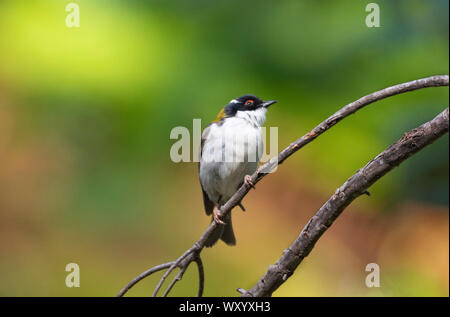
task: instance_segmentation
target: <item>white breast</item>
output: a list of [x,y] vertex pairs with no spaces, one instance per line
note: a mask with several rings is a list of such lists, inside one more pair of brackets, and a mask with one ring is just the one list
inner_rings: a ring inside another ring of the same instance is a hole
[[262,153],[263,147],[261,125],[264,121],[265,117],[265,110],[255,114],[256,111],[246,111],[237,113],[235,117],[227,118],[221,122],[210,126],[206,140],[203,145],[202,154],[200,162],[200,180],[211,201],[220,205],[227,201],[234,193],[243,181],[245,175],[254,173]]

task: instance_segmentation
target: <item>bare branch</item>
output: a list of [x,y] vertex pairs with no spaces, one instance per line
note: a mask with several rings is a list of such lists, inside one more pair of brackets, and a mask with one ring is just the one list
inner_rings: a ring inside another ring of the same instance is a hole
[[169,285],[165,292],[164,291],[163,297],[166,297],[169,293],[175,284],[177,282],[181,280],[190,263],[190,261],[186,266],[182,267],[177,275],[172,281]]
[[355,199],[366,192],[369,187],[391,170],[412,155],[416,153],[449,131],[449,112],[448,108],[432,120],[404,134],[402,138],[372,160],[346,181],[319,210],[306,225],[296,240],[283,253],[280,259],[273,265],[269,269],[253,288],[244,293],[243,296],[269,296],[292,275],[297,267],[313,248],[316,242],[348,205]]
[[[191,253],[192,248],[183,253],[176,261],[173,262],[173,263],[168,269],[160,280],[155,289],[152,295],[154,297],[156,296],[162,285],[170,273],[180,264],[183,259]],[[188,262],[187,266],[189,264]]]
[[[256,184],[279,164],[307,144],[329,129],[344,118],[354,113],[360,109],[376,101],[391,96],[418,89],[430,87],[445,86],[449,86],[449,79],[448,75],[438,75],[412,81],[386,88],[363,97],[347,105],[330,117],[321,123],[312,130],[296,141],[292,143],[275,157],[270,160],[259,168],[251,177],[252,183]],[[177,267],[181,269],[185,266],[199,258],[201,252],[205,246],[205,243],[215,230],[218,230],[220,225],[213,221],[194,245],[175,261],[167,263],[168,269],[157,285],[152,296],[156,296],[159,290],[169,274]],[[251,187],[242,185],[236,192],[220,209],[220,215],[222,219],[236,206],[241,204],[242,200],[246,195]],[[127,285],[117,296],[122,296],[133,286],[145,277],[153,273],[144,274],[152,270],[150,269],[139,276]],[[201,272],[199,268],[199,278],[202,279],[203,265]],[[201,282],[202,287],[198,294],[203,293],[203,283]]]

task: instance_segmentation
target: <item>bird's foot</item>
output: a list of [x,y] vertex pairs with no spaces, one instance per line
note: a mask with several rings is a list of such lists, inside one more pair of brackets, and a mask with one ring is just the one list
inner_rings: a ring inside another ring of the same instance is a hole
[[251,187],[251,188],[255,189],[255,186],[252,180],[250,175],[245,175],[244,178],[244,183],[247,187]]
[[213,210],[213,217],[216,223],[223,225],[227,224],[219,218],[219,211],[218,207],[215,206]]

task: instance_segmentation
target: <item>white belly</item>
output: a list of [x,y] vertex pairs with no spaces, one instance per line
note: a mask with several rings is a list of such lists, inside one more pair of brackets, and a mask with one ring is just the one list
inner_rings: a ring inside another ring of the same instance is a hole
[[211,126],[208,137],[203,146],[202,155],[200,162],[200,180],[204,189],[212,202],[220,205],[226,202],[235,192],[242,183],[245,175],[250,175],[254,173],[256,169],[263,150],[262,135],[261,128],[253,126],[246,121],[240,118],[229,118],[220,127],[216,125]]

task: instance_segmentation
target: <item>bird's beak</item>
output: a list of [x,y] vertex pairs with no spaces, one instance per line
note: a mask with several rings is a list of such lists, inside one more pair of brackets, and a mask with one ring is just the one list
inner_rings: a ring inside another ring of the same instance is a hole
[[273,101],[266,101],[262,103],[262,106],[266,108],[267,108],[273,104],[277,103],[277,101],[275,100],[271,100]]

